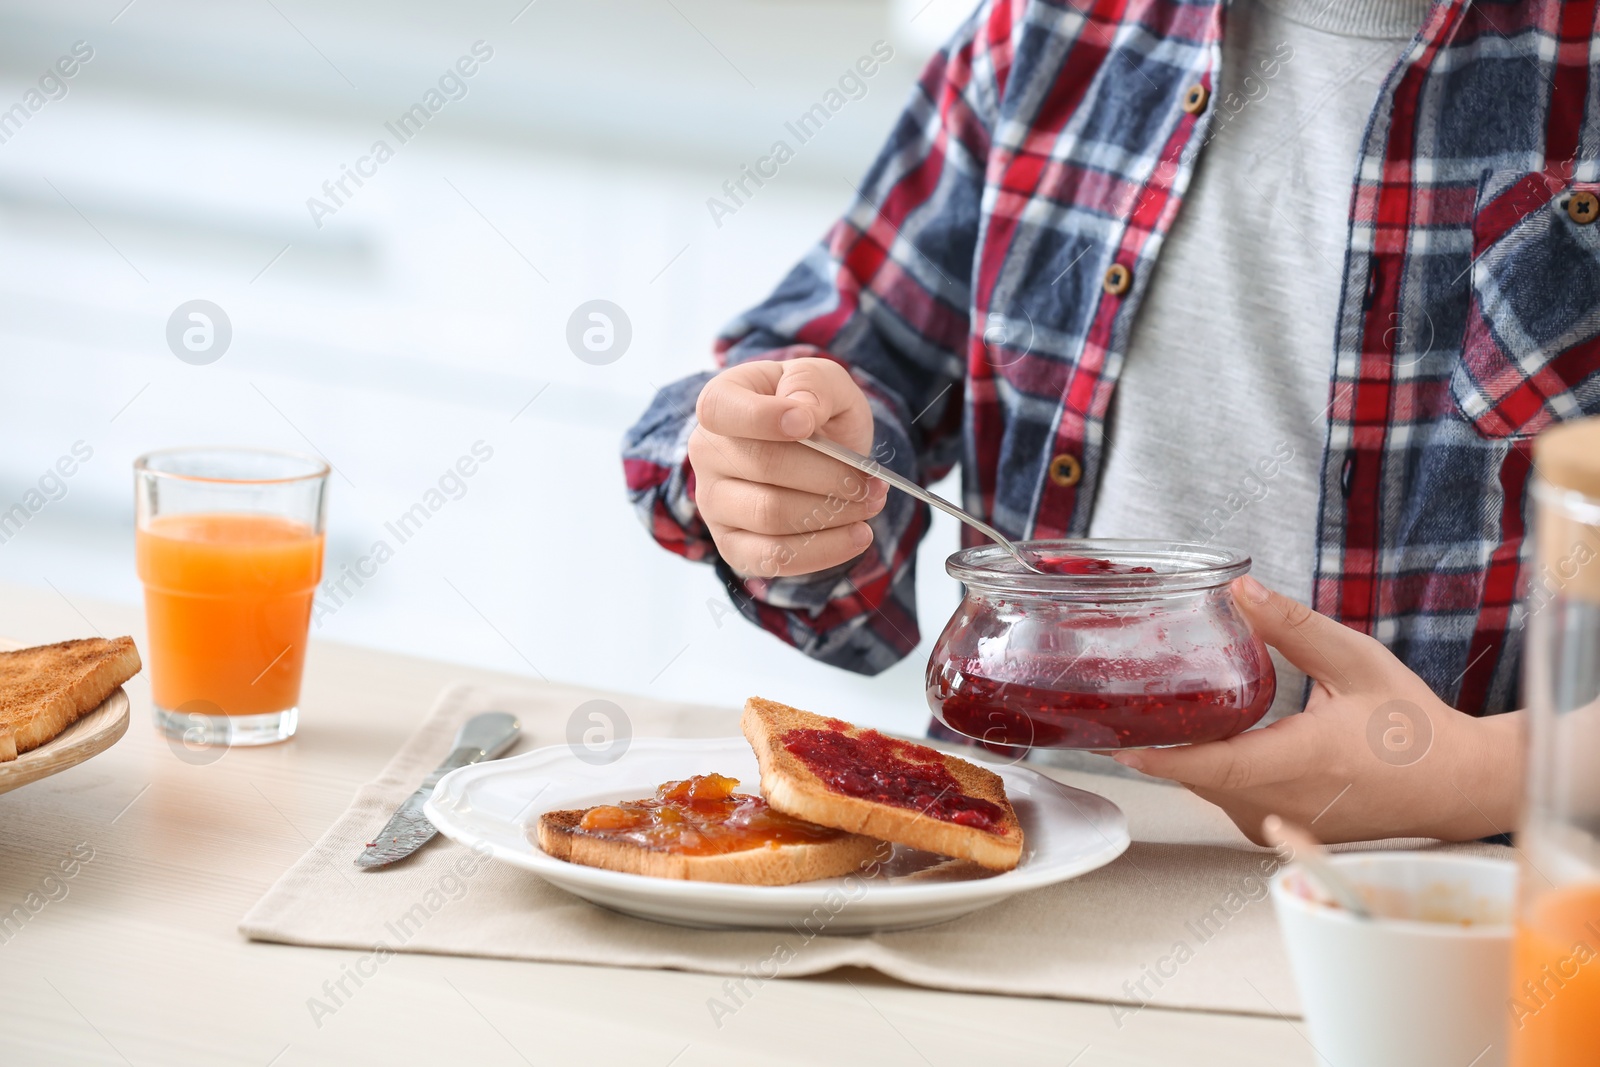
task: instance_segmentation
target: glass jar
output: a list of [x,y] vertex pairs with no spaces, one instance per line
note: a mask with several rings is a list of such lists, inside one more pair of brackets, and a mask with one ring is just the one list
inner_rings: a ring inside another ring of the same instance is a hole
[[1524,663],[1524,686],[1529,719],[1526,801],[1516,838],[1521,871],[1509,1001],[1510,1061],[1515,1067],[1571,1067],[1594,1064],[1600,1056],[1600,418],[1562,424],[1540,436],[1534,444],[1534,556],[1526,603],[1527,642]]
[[998,545],[960,550],[947,560],[946,571],[965,586],[964,598],[935,645],[926,674],[927,696],[936,718],[955,731],[991,745],[1108,750],[1212,741],[1235,735],[1258,722],[1270,707],[1276,691],[1275,671],[1265,646],[1233,604],[1227,584],[1249,571],[1250,559],[1238,552],[1196,543],[1099,539],[1021,542],[1023,549],[1046,561],[1047,575],[1029,573]]

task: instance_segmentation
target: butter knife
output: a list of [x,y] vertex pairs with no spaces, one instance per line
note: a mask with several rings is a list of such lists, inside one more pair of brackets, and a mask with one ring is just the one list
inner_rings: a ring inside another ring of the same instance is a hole
[[516,718],[508,713],[495,711],[475,715],[462,726],[455,739],[451,753],[396,810],[387,823],[354,861],[357,866],[366,869],[381,867],[405,858],[433,837],[437,831],[423,814],[423,806],[440,780],[450,771],[496,757],[508,749],[517,738],[520,727]]

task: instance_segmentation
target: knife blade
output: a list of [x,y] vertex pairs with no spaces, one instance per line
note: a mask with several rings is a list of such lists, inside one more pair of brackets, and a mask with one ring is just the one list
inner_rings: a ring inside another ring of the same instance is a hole
[[456,736],[451,753],[395,811],[381,831],[372,839],[354,861],[359,868],[372,869],[388,865],[410,855],[434,836],[437,831],[423,814],[423,806],[441,779],[450,771],[495,757],[507,750],[517,738],[520,726],[516,718],[508,713],[495,711],[476,714],[463,725]]

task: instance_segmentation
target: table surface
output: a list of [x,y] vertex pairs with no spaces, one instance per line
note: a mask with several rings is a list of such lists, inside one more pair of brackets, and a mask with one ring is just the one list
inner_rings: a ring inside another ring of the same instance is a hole
[[[235,931],[239,918],[343,811],[357,788],[374,777],[420,722],[441,688],[456,680],[537,686],[538,681],[330,643],[312,642],[298,737],[284,745],[227,751],[212,762],[176,750],[152,728],[145,676],[128,683],[134,719],[126,737],[102,755],[53,777],[0,796],[0,1064],[245,1065],[464,1063],[482,1065],[584,1062],[662,1067],[747,1061],[768,1064],[863,1062],[879,1064],[1220,1065],[1248,1067],[1316,1062],[1299,1021],[1146,1009],[1119,1023],[1105,1004],[931,991],[858,970],[770,983],[741,1012],[715,1025],[706,1001],[724,996],[722,976],[409,954],[397,955],[334,1015],[314,1019],[307,1004],[360,953],[249,942]],[[143,621],[137,608],[0,584],[0,635],[31,644],[84,636],[133,634],[143,647]],[[59,873],[75,854],[80,859],[72,878]]]

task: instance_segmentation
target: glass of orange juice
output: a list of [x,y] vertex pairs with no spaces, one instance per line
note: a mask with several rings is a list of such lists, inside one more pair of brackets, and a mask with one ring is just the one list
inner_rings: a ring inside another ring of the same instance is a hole
[[1570,422],[1540,436],[1535,443],[1535,552],[1527,603],[1527,643],[1524,678],[1529,715],[1528,795],[1517,838],[1521,870],[1508,1007],[1510,1062],[1514,1067],[1574,1067],[1600,1062],[1600,418]]
[[319,459],[290,453],[236,448],[182,448],[149,453],[136,461],[136,560],[145,595],[150,673],[156,724],[162,731],[189,744],[248,745],[275,743],[294,735],[314,592],[321,578],[329,465]]

